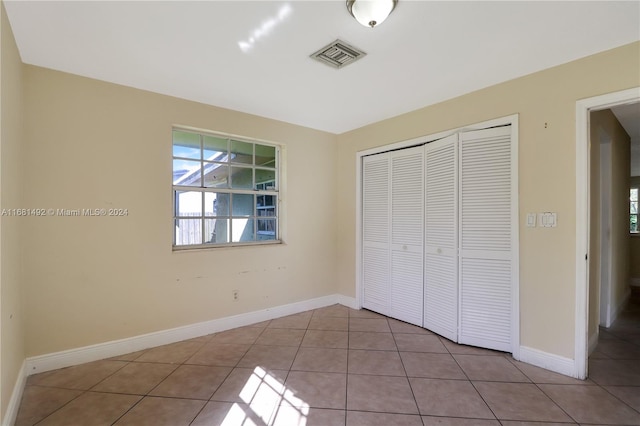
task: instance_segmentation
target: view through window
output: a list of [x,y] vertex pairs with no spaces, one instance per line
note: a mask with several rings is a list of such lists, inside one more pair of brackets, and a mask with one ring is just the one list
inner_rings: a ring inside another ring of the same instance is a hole
[[639,210],[638,212],[639,202],[638,198],[639,194],[639,188],[631,188],[630,191],[630,233],[639,233],[639,226],[638,222]]
[[180,129],[173,129],[173,157],[174,247],[182,248],[218,245],[253,244],[278,241],[278,147],[271,145],[209,133],[203,133]]

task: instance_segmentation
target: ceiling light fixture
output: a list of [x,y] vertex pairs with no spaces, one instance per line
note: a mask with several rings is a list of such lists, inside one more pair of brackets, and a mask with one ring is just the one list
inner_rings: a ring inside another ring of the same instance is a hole
[[394,9],[397,3],[397,0],[347,0],[346,5],[349,12],[360,24],[373,28],[383,22],[390,14]]

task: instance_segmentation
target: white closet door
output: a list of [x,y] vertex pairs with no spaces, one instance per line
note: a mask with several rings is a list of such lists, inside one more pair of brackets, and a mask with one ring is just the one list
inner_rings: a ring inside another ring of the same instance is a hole
[[460,162],[460,261],[459,265],[460,283],[460,314],[459,343],[511,352],[512,295],[512,221],[517,221],[512,206],[512,191],[517,191],[512,184],[511,126],[461,133]]
[[425,150],[421,147],[405,149],[391,153],[391,233],[391,312],[390,316],[422,327],[423,319],[423,217],[424,203],[423,199],[424,171],[423,159]]
[[444,139],[425,145],[425,242],[424,297],[424,327],[457,342],[458,322],[458,232],[457,208],[458,196],[457,161],[458,135],[453,135]]
[[363,158],[363,174],[362,178],[363,188],[362,192],[363,230],[362,274],[363,280],[363,307],[390,316],[390,284],[391,274],[389,253],[390,247],[390,208],[389,204],[390,190],[390,158],[388,154],[381,154]]

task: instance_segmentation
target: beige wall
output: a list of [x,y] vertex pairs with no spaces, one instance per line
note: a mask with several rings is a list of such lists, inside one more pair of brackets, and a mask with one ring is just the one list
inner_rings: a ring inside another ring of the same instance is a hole
[[[521,345],[570,358],[574,357],[575,301],[576,182],[575,117],[577,100],[640,85],[640,43],[635,43],[478,91],[441,103],[339,135],[338,178],[341,185],[338,190],[338,214],[341,219],[338,236],[338,283],[340,293],[355,296],[355,211],[356,187],[355,164],[357,151],[519,113],[520,279]],[[526,212],[557,211],[558,223],[557,228],[524,228]]]
[[601,197],[606,188],[601,188],[600,181],[601,166],[600,151],[601,144],[610,144],[611,187],[609,191],[611,215],[610,241],[611,245],[611,293],[610,308],[613,313],[620,308],[629,290],[630,254],[629,220],[628,213],[628,183],[630,172],[630,138],[610,109],[591,113],[590,122],[590,164],[591,174],[590,249],[589,272],[589,336],[594,336],[597,332],[600,321],[601,237]]
[[[640,283],[640,235],[636,235],[631,237],[630,248],[630,273],[631,279]],[[640,176],[636,176],[630,178],[630,184],[636,187],[640,187]]]
[[[127,208],[128,217],[50,217],[28,218],[25,238],[26,348],[28,356],[44,354],[267,308],[336,293],[335,274],[336,217],[334,203],[337,152],[334,135],[253,116],[27,65],[25,70],[26,144],[25,205],[36,208]],[[172,253],[171,125],[184,125],[283,143],[286,159],[284,222],[286,244],[257,247],[224,248]],[[239,301],[232,302],[232,290],[239,290]]]
[[[25,357],[21,279],[21,234],[23,222],[20,218],[2,215],[0,219],[0,401],[0,423],[5,424],[7,407]],[[0,209],[9,209],[22,207],[22,148],[23,142],[22,101],[22,76],[23,68],[6,14],[4,4],[0,2]]]

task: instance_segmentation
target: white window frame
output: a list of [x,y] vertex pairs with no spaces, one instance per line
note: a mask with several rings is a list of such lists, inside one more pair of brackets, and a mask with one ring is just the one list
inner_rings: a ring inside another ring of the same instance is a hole
[[[230,134],[178,126],[173,126],[171,130],[172,138],[172,162],[176,160],[201,161],[201,182],[200,186],[172,184],[172,247],[174,251],[228,247],[281,244],[281,193],[280,188],[282,171],[281,152],[281,145],[271,142]],[[207,216],[205,212],[205,196],[202,196],[202,210],[198,216],[181,216],[177,214],[177,200],[175,195],[179,192],[190,192],[230,194],[230,199],[235,195],[254,195],[254,212],[248,218],[253,220],[255,241],[233,241],[233,219],[240,219],[233,215],[230,204],[228,215],[219,216],[220,219],[228,220],[229,242],[190,244],[177,244],[176,239],[177,234],[176,229],[177,221],[181,219],[201,219],[201,239],[205,241],[205,220],[216,218],[215,216]],[[255,184],[253,189],[248,189],[209,187],[204,186],[204,168],[208,160],[204,158],[203,136],[209,136],[227,140],[227,160],[220,163],[227,163],[230,171],[232,165],[252,169],[255,183],[255,170],[275,170],[275,180],[273,185]],[[173,135],[175,131],[194,134],[200,136],[200,159],[176,156],[173,153],[174,139]],[[232,141],[253,144],[253,165],[230,162],[231,154],[230,149]],[[264,210],[264,206],[258,206],[258,199],[265,196],[273,196],[276,202],[271,206],[274,210],[273,215],[266,216],[265,219],[276,221],[274,230],[259,230],[260,211]],[[275,168],[262,167],[255,164],[256,144],[275,148]],[[259,235],[272,235],[274,239],[264,240],[258,240]]]

